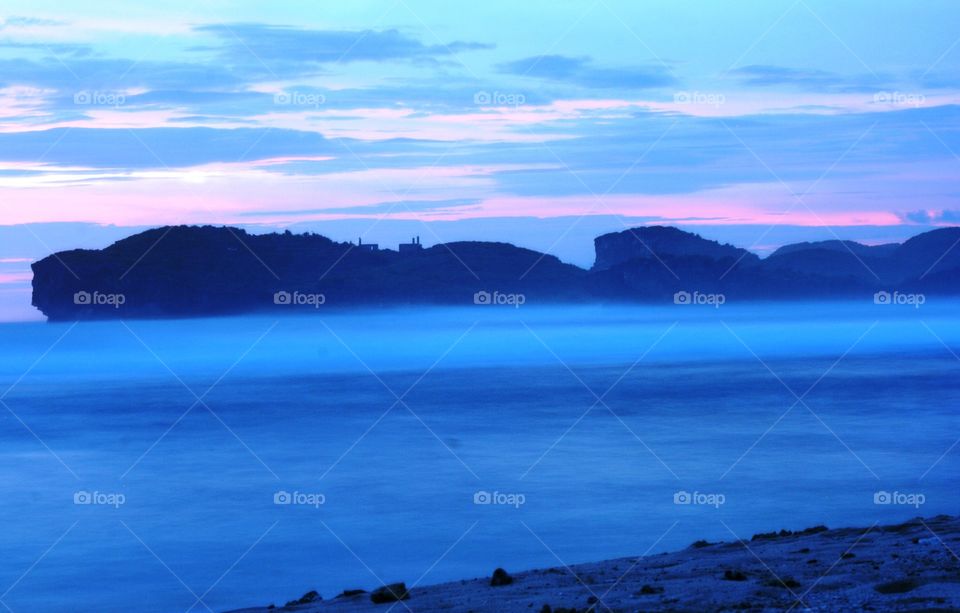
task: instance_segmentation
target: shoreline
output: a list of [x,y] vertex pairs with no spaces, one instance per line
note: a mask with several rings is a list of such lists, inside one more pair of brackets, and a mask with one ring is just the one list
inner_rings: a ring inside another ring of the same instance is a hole
[[770,611],[797,610],[960,611],[960,516],[942,515],[930,518],[916,518],[900,524],[833,529],[820,526],[794,532],[784,530],[754,535],[750,540],[709,543],[701,540],[680,551],[519,572],[504,576],[487,577],[423,586],[410,586],[407,600],[374,604],[369,592],[356,590],[339,595],[328,594],[310,603],[311,594],[290,595],[290,603],[240,609],[228,613],[261,613],[283,611],[302,613],[353,613],[383,611],[448,611],[452,613],[514,611],[582,613],[589,611],[708,611],[731,610]]

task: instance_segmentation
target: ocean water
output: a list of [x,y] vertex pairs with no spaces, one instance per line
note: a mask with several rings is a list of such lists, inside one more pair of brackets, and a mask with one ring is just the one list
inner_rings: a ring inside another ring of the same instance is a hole
[[382,580],[424,584],[487,575],[497,566],[519,570],[684,548],[696,539],[727,540],[782,528],[890,523],[921,515],[958,512],[960,327],[959,303],[930,300],[920,308],[861,303],[640,307],[477,307],[357,312],[325,311],[281,318],[265,316],[203,320],[0,324],[0,600],[14,611],[215,611],[287,601],[315,588],[327,599],[345,588],[375,588]]

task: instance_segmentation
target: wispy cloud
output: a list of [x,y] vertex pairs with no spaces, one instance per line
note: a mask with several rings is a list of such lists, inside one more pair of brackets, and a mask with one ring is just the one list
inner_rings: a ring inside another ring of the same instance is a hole
[[215,36],[220,41],[214,46],[194,46],[193,50],[212,51],[234,62],[263,62],[272,70],[287,72],[291,69],[335,63],[345,63],[365,61],[374,62],[435,59],[462,52],[495,48],[493,44],[474,42],[452,41],[440,44],[427,44],[396,29],[378,30],[324,30],[254,23],[200,25],[194,28],[196,32]]
[[770,65],[750,65],[732,70],[731,74],[736,75],[745,85],[764,87],[788,86],[800,89],[828,92],[874,92],[889,86],[891,81],[872,75],[843,75],[826,70],[806,68],[804,69]]
[[68,25],[69,22],[44,18],[25,16],[9,16],[0,22],[0,30],[38,26],[59,26]]
[[902,215],[904,221],[911,223],[926,225],[951,225],[960,224],[960,210],[954,209],[944,209],[942,210],[920,210],[908,212]]
[[601,88],[644,89],[674,85],[676,80],[665,67],[658,65],[618,67],[599,66],[590,57],[571,57],[560,55],[539,55],[503,63],[498,66],[500,72],[517,76],[562,82],[587,88]]

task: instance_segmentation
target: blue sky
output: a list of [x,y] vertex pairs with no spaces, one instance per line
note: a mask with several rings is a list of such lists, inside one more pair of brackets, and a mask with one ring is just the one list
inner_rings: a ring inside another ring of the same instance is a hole
[[426,244],[463,238],[509,240],[588,266],[593,235],[641,223],[671,223],[763,252],[789,241],[841,237],[876,242],[899,239],[958,219],[960,52],[956,2],[777,0],[726,2],[615,1],[462,3],[395,0],[368,2],[88,2],[64,6],[62,2],[11,0],[0,15],[0,226],[0,235],[0,317],[29,316],[29,261],[54,249],[101,245],[143,227],[175,223],[230,223],[258,230],[277,228],[311,229],[345,241],[361,234],[387,244],[418,233]]

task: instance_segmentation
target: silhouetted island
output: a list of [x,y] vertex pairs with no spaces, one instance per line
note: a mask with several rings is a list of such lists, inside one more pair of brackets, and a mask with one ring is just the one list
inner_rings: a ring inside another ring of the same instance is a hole
[[73,250],[56,253],[33,264],[33,304],[51,320],[187,317],[358,306],[421,304],[439,305],[589,302],[671,302],[678,293],[723,294],[726,300],[871,299],[876,292],[947,295],[960,293],[960,227],[929,231],[900,244],[872,246],[840,240],[786,245],[764,259],[746,250],[671,227],[649,226],[606,234],[595,239],[596,262],[589,271],[560,261],[556,257],[501,242],[452,242],[424,248],[416,238],[395,251],[373,244],[336,242],[317,234],[250,234],[239,228],[179,226],[153,229],[119,241],[102,250]]

